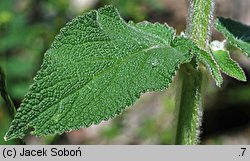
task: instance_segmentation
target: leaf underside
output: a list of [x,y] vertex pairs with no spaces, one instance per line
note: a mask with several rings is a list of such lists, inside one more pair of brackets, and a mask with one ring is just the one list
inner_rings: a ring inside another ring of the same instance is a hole
[[215,26],[218,31],[222,33],[229,42],[232,45],[238,48],[244,52],[249,58],[250,56],[250,26],[248,26],[239,22],[233,20],[228,18],[219,17],[217,21]]
[[32,134],[40,136],[64,132],[90,126],[92,124],[98,124],[103,120],[107,120],[120,113],[124,108],[133,104],[140,94],[148,91],[163,90],[168,86],[176,72],[177,68],[182,64],[191,61],[193,55],[188,51],[182,51],[170,44],[173,40],[175,36],[175,31],[167,25],[144,23],[137,24],[131,23],[126,23],[119,15],[115,8],[108,6],[96,11],[91,11],[74,19],[61,29],[59,34],[49,50],[45,53],[44,60],[40,70],[34,80],[34,82],[21,104],[7,134],[4,139],[23,138],[32,128]]

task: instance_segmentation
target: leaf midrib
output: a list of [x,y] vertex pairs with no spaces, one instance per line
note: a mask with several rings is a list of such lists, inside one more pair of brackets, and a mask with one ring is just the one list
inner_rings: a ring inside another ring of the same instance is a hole
[[[148,52],[150,50],[156,49],[158,48],[154,48],[155,45],[152,46],[144,49],[142,49],[130,55],[128,53],[128,56],[123,59],[122,59],[115,64],[113,65],[115,66],[111,66],[104,71],[100,72],[99,74],[95,76],[84,85],[80,88],[79,88],[76,90],[74,90],[67,95],[61,98],[59,99],[61,100],[57,99],[60,101],[55,101],[53,105],[51,105],[51,106],[40,113],[28,122],[22,129],[25,129],[27,127],[32,126],[29,124],[42,114],[50,109],[54,106],[59,102],[67,98],[71,95],[85,87],[90,83],[96,79],[94,78],[100,77],[107,72],[109,72],[111,70],[115,70],[119,69],[119,66],[124,63],[125,63],[131,58],[142,52],[145,52],[145,50]],[[167,46],[160,46],[159,44],[158,49],[162,48],[167,48]],[[39,106],[42,101],[40,101],[40,103],[36,106]],[[30,110],[29,113],[31,112]],[[146,49],[150,49],[148,50]]]
[[[136,51],[135,53],[129,54],[122,59],[112,66],[111,66],[105,69],[107,70],[101,72],[95,76],[84,85],[81,87],[77,89],[72,91],[63,97],[54,102],[52,105],[40,113],[28,122],[22,129],[24,129],[30,126],[30,123],[36,119],[38,117],[45,112],[50,109],[61,101],[67,98],[76,92],[87,86],[90,83],[95,80],[95,78],[99,77],[108,72],[111,70],[117,70],[121,64],[126,63],[131,58],[142,52],[147,52],[150,50],[160,48],[170,48],[172,47],[168,44],[160,44],[160,42],[157,46],[157,44],[153,44],[152,46]],[[121,20],[122,22],[131,29],[140,33],[141,33],[146,36],[147,39],[151,38],[160,40],[159,39],[164,42],[166,42],[165,40],[160,37],[150,34],[147,33],[143,31],[142,30],[125,23],[124,22],[121,18]],[[110,36],[104,29],[103,31],[106,35]],[[95,21],[98,21],[98,14],[100,14],[96,11],[97,20]],[[40,105],[42,101],[40,101],[38,105],[35,106],[39,106]],[[98,22],[98,26],[102,24]],[[100,27],[103,29],[103,28],[101,25]],[[34,111],[32,110],[28,112],[31,113],[29,112]]]

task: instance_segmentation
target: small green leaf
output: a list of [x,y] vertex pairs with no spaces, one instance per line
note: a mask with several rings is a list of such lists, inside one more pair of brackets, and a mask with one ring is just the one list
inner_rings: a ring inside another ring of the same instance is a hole
[[247,54],[248,57],[250,57],[250,26],[248,26],[239,22],[232,20],[232,19],[220,17],[217,21],[215,26],[218,31],[222,33],[229,42],[231,44],[236,47],[237,47]]
[[214,79],[216,83],[216,85],[220,87],[223,81],[222,75],[221,74],[220,69],[218,65],[214,59],[212,53],[206,51],[201,49],[191,40],[182,36],[180,36],[176,38],[175,39],[172,43],[172,46],[174,46],[180,50],[181,51],[186,52],[189,50],[194,54],[201,63],[205,65],[210,72]]
[[199,50],[201,51],[196,51],[199,53],[197,57],[198,57],[198,61],[199,59],[209,70],[212,74],[212,75],[215,80],[217,86],[220,87],[223,82],[223,80],[220,70],[219,66],[210,52],[209,53],[203,50]]
[[170,42],[174,39],[174,30],[165,25],[155,24],[136,24],[126,23],[121,17],[113,6],[108,6],[97,11],[91,11],[74,19],[70,22],[62,29],[50,48],[45,54],[43,65],[34,80],[34,82],[24,99],[4,139],[21,138],[31,130],[34,135],[40,136],[73,130],[99,123],[103,120],[107,120],[120,113],[126,107],[132,105],[141,94],[147,91],[162,90],[168,86],[180,65],[191,61],[192,55],[189,51],[183,52],[171,46]]
[[222,50],[216,50],[218,51],[213,51],[214,57],[218,64],[221,70],[221,71],[230,76],[237,79],[242,81],[246,81],[246,77],[243,70],[236,61],[232,60],[228,51]]

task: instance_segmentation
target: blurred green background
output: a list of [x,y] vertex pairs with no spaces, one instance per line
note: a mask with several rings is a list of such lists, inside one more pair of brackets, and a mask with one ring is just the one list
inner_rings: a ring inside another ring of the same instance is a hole
[[[43,55],[50,45],[61,28],[74,17],[87,11],[93,9],[109,4],[116,6],[124,19],[139,22],[145,20],[153,22],[165,22],[174,27],[180,32],[185,29],[188,1],[184,0],[75,0],[0,0],[0,64],[6,74],[8,91],[13,99],[16,107],[18,107],[42,62]],[[28,144],[173,144],[175,127],[175,82],[166,92],[153,92],[145,94],[133,106],[129,108],[121,115],[112,120],[80,130],[66,133],[60,136],[53,136],[38,138],[31,136],[27,136],[24,141]],[[215,87],[213,80],[208,86],[208,92],[204,109],[204,115],[201,139],[201,144],[250,144],[250,82],[244,83],[235,80],[224,76],[225,80],[221,89]],[[216,15],[234,18],[250,25],[250,4],[250,0],[217,0],[218,5],[216,9]],[[7,142],[3,142],[3,137],[11,121],[5,110],[5,105],[2,99],[0,99],[0,144],[16,144],[15,140]],[[246,57],[239,55],[237,50],[232,56],[239,61],[250,81],[250,62]],[[222,36],[214,31],[213,38],[223,40]]]

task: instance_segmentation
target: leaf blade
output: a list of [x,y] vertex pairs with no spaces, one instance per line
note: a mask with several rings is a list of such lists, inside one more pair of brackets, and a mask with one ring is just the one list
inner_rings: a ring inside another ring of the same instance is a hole
[[239,22],[233,20],[228,18],[219,17],[216,22],[215,26],[218,31],[222,33],[229,42],[229,43],[243,51],[249,58],[250,56],[250,26],[248,26]]
[[241,81],[246,81],[246,77],[244,72],[242,68],[240,67],[238,63],[231,58],[229,52],[224,50],[216,50],[218,51],[213,51],[214,56],[216,61],[217,61],[219,66],[220,66],[221,71],[230,76]]
[[171,81],[179,65],[191,61],[192,55],[188,52],[181,52],[177,49],[171,47],[170,43],[173,38],[173,32],[169,34],[170,36],[164,39],[160,36],[156,38],[155,33],[148,33],[142,32],[140,28],[126,23],[120,16],[114,7],[108,6],[97,11],[92,11],[71,21],[62,29],[50,48],[45,54],[44,62],[40,70],[34,80],[35,80],[28,93],[25,97],[6,135],[6,139],[21,138],[28,132],[30,128],[33,128],[32,134],[39,136],[58,133],[62,133],[65,131],[73,130],[99,123],[103,120],[107,120],[112,117],[118,114],[127,106],[131,105],[143,92],[155,90],[163,90]]
[[178,36],[172,43],[172,46],[174,46],[180,50],[184,52],[190,51],[196,57],[198,61],[205,65],[206,67],[210,72],[216,83],[216,85],[220,87],[223,82],[223,79],[221,75],[219,67],[217,63],[214,59],[211,53],[201,49],[191,40],[182,36]]
[[203,50],[200,50],[199,53],[198,59],[207,67],[215,80],[217,86],[220,87],[223,82],[223,80],[220,70],[219,66],[215,60],[212,55],[207,52]]

